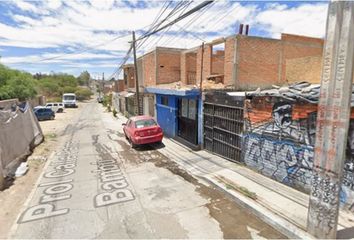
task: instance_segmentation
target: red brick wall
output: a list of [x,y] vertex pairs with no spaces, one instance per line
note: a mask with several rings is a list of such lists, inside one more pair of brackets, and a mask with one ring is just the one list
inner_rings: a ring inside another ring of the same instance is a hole
[[114,86],[113,91],[115,92],[119,92],[124,91],[125,87],[124,82],[124,80],[118,80],[114,82]]
[[235,42],[236,38],[234,37],[229,37],[231,38],[227,38],[225,42],[224,68],[224,84],[227,85],[233,85],[234,83],[234,78],[233,74],[234,70],[235,48]]
[[[206,80],[206,77],[210,75],[211,75],[211,63],[212,49],[212,45],[208,44],[206,44],[204,45],[203,64],[203,72],[202,76],[203,80]],[[196,67],[197,69],[196,74],[196,78],[198,83],[200,82],[201,70],[201,61],[202,51],[202,47],[199,47],[197,51],[197,56]]]
[[186,66],[187,62],[187,53],[181,53],[180,59],[181,65],[181,82],[185,84],[187,84],[187,64]]
[[238,35],[237,38],[237,58],[236,81],[236,88],[242,90],[261,88],[267,87],[273,84],[279,84],[281,81],[281,41],[263,38],[253,37]]
[[130,88],[134,88],[135,86],[134,68],[135,67],[130,66],[126,66],[126,68],[125,66],[123,70],[124,72],[124,78],[128,79],[127,80],[127,86],[125,87]]
[[143,57],[143,63],[142,63],[144,71],[143,70],[144,82],[144,86],[155,86],[156,84],[156,74],[155,55],[155,51],[150,53],[149,53],[144,56]]
[[211,74],[224,74],[224,51],[220,51],[220,50],[215,53],[212,54],[211,70]]
[[157,84],[163,84],[177,82],[181,80],[181,52],[172,51],[164,50],[157,49],[157,55],[158,53],[157,62],[157,73]]
[[[321,61],[316,60],[315,58],[311,59],[310,57],[320,57],[322,56],[323,48],[324,41],[321,39],[302,36],[292,35],[286,34],[282,34],[281,38],[283,46],[283,63],[282,80],[286,82],[308,81],[314,83],[320,83],[321,73]],[[295,67],[289,65],[295,61],[299,64],[305,64],[308,66],[311,64],[311,68],[307,67],[301,68],[302,69],[297,68],[296,71],[289,71],[289,67],[291,68]]]
[[187,53],[182,53],[181,56],[181,81],[185,84],[193,85],[196,84],[196,77],[197,67],[196,69],[197,63],[197,53],[195,52],[189,52]]
[[118,92],[124,91],[125,87],[124,81],[123,80],[119,80],[117,81],[118,85],[117,83],[118,87]]

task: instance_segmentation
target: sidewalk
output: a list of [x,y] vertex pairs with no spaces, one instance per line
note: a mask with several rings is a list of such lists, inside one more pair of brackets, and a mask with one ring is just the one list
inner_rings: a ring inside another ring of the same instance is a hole
[[[213,185],[233,197],[235,201],[249,210],[264,221],[269,224],[282,233],[290,238],[312,239],[313,237],[306,232],[307,213],[309,200],[308,195],[282,184],[251,170],[244,166],[234,163],[203,150],[196,152],[191,150],[173,139],[164,138],[163,142],[166,147],[157,150],[177,163],[184,169],[204,183],[208,185]],[[345,238],[348,236],[342,235],[340,230],[354,228],[354,215],[349,212],[341,212],[339,219],[338,234],[338,238]],[[123,116],[119,115],[120,121],[125,121]],[[350,236],[354,236],[353,232]]]

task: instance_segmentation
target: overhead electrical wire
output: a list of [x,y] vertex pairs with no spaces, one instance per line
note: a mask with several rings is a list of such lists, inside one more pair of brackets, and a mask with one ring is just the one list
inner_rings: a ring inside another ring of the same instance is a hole
[[[182,20],[187,17],[204,8],[214,2],[214,0],[210,0],[212,1],[205,1],[199,4],[195,7],[179,16],[175,19],[168,23],[160,27],[160,26],[163,22],[167,21],[168,18],[172,16],[173,9],[168,16],[156,25],[158,27],[154,27],[155,29],[144,34],[138,38],[136,39],[135,43],[142,40],[147,38],[154,34],[155,34]],[[121,64],[114,72],[111,76],[115,75],[119,72],[122,67],[130,57],[132,46],[131,46]],[[176,12],[177,6],[181,7],[183,5],[179,3],[174,7],[175,11],[173,12]]]
[[[188,3],[188,1],[182,1],[184,2],[179,2],[171,11],[166,17],[154,26],[151,27],[151,31],[156,31],[156,30],[160,25],[166,21],[171,17],[180,11],[180,10],[183,6],[184,5]],[[131,48],[130,50],[126,56],[120,64],[119,66],[114,72],[111,76],[118,75],[120,74],[122,67],[128,60],[130,58],[131,52]],[[149,37],[149,36],[145,38],[144,39],[141,43],[144,43]],[[166,10],[167,9],[171,2],[166,6]],[[159,19],[162,15],[163,13],[157,18]],[[140,48],[141,46],[143,44],[140,44]],[[149,33],[148,31],[147,33]]]

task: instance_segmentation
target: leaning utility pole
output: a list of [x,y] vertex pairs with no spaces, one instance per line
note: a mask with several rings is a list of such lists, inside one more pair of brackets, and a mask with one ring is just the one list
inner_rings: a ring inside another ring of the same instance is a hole
[[141,113],[140,109],[139,96],[139,89],[138,72],[137,66],[136,53],[136,44],[135,35],[135,31],[132,32],[133,43],[132,41],[133,47],[134,65],[135,72],[134,70],[135,78],[136,97],[138,111],[138,115],[142,114]]
[[323,60],[321,86],[317,117],[317,123],[315,149],[313,168],[312,182],[307,225],[308,232],[317,238],[324,239],[328,238],[332,239],[336,239],[340,199],[339,201],[339,197],[342,181],[348,130],[351,108],[354,54],[354,2],[350,1],[332,1],[329,5],[325,43],[323,54]]

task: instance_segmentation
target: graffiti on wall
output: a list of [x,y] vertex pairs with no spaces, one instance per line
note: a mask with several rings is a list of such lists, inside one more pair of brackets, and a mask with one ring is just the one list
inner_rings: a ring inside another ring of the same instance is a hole
[[271,118],[264,121],[260,124],[253,126],[251,122],[248,126],[244,140],[245,148],[244,159],[246,164],[256,169],[262,173],[288,185],[294,185],[309,191],[311,176],[311,172],[314,152],[313,148],[310,144],[310,137],[307,130],[302,125],[300,121],[294,121],[292,117],[293,107],[291,103],[285,102],[278,102],[272,105]]
[[[316,127],[317,106],[314,104],[295,102],[288,102],[279,100],[275,102],[269,101],[269,98],[259,98],[256,100],[246,100],[245,115],[246,128],[243,138],[243,159],[245,164],[261,173],[278,181],[306,192],[310,192],[311,188],[312,171],[314,154],[314,146]],[[340,194],[341,202],[349,204],[349,208],[354,212],[354,119],[352,119],[349,130],[346,155],[346,160],[344,168],[344,176]]]

